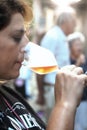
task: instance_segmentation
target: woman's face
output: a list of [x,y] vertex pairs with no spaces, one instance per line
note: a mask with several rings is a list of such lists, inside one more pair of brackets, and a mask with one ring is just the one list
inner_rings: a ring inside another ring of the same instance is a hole
[[71,52],[71,53],[77,58],[83,53],[84,45],[85,44],[81,43],[82,42],[78,39],[76,40],[72,43]]
[[19,70],[21,66],[22,62],[24,58],[24,53],[23,49],[28,42],[28,39],[25,34],[24,25],[24,20],[21,14],[19,13],[15,13],[17,14],[14,14],[9,25],[7,27],[0,31],[0,79],[9,79],[16,78],[19,74]]

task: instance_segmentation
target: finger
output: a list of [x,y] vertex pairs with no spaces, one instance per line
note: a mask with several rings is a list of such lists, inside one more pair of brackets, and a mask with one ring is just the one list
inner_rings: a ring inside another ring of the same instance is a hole
[[66,70],[71,71],[72,71],[77,67],[74,65],[66,65],[68,66],[63,66],[65,67],[61,68],[61,70],[66,71]]
[[80,79],[86,87],[87,83],[87,75],[83,74],[82,74],[78,76],[81,78]]
[[83,69],[81,67],[77,67],[73,69],[73,73],[77,74],[78,75],[83,74]]

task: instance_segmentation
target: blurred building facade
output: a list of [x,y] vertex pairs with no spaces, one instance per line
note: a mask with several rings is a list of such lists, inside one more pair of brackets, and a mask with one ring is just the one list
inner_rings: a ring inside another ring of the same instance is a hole
[[86,39],[86,42],[85,47],[86,45],[84,52],[85,50],[86,57],[87,55],[87,0],[82,0],[77,3],[72,5],[76,10],[77,14],[79,18],[80,26],[79,30],[80,28],[80,30],[84,35]]

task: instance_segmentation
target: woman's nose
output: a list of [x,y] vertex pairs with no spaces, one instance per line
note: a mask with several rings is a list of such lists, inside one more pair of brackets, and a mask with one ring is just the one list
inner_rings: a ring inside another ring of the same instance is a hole
[[29,40],[27,36],[26,35],[25,33],[22,46],[21,51],[22,52],[26,52],[25,48],[29,42]]
[[28,44],[29,40],[29,39],[25,33],[24,38],[24,46],[26,46]]

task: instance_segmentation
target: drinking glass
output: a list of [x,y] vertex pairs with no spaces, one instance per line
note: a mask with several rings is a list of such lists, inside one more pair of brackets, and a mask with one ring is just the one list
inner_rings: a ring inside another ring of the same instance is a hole
[[23,65],[27,67],[34,72],[40,74],[45,74],[53,72],[59,69],[58,68],[57,62],[52,52],[47,49],[40,46],[34,43],[30,42],[29,42],[24,49],[25,51],[25,58],[23,62]]

